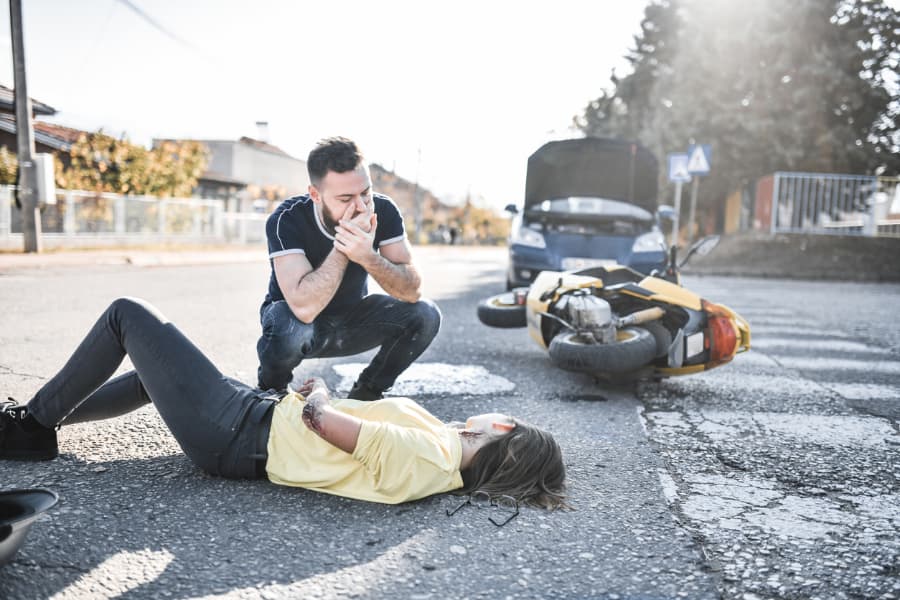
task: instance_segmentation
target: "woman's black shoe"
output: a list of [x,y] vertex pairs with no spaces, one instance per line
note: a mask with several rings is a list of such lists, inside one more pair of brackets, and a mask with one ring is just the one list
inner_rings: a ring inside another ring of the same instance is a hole
[[10,398],[6,401],[0,401],[0,459],[27,460],[49,460],[58,457],[58,449],[56,429],[43,427],[35,420],[29,417],[26,405],[20,405]]

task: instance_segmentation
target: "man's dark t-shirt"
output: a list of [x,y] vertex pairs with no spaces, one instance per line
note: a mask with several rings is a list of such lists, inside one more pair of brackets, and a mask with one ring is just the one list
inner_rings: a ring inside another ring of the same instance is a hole
[[[314,269],[318,268],[333,249],[334,237],[328,233],[315,208],[315,204],[308,195],[301,195],[286,200],[267,218],[266,231],[270,263],[278,256],[295,253],[304,254]],[[340,285],[331,301],[320,314],[334,315],[354,306],[367,294],[367,272],[359,265],[351,261],[348,265]],[[379,194],[373,194],[374,211],[377,215],[377,226],[373,243],[373,249],[403,240],[405,236],[404,224],[398,208],[389,197]],[[264,304],[285,299],[278,285],[273,267],[271,273],[268,291]]]

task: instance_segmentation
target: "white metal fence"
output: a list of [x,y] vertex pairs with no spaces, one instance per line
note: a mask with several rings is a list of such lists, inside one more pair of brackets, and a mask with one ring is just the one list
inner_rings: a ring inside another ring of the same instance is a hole
[[813,173],[779,172],[774,175],[771,228],[771,232],[883,236],[900,236],[900,178]]
[[[161,198],[68,190],[57,190],[56,204],[47,204],[40,212],[42,237],[45,246],[93,246],[100,245],[185,242],[190,243],[221,243],[264,244],[266,215],[258,213],[225,213],[222,201],[190,198]],[[21,248],[23,244],[21,210],[15,206],[14,186],[0,186],[0,248]]]

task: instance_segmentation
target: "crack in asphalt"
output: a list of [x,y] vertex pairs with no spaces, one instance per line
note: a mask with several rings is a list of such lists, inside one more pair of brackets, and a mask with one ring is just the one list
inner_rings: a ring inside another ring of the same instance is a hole
[[33,379],[43,380],[46,377],[39,375],[28,373],[20,372],[13,369],[4,365],[0,365],[0,375],[13,375]]
[[35,567],[43,569],[60,569],[65,571],[69,571],[82,574],[86,574],[90,572],[90,569],[86,569],[75,565],[60,563],[38,561],[26,559],[18,559],[14,558],[10,563],[30,567]]

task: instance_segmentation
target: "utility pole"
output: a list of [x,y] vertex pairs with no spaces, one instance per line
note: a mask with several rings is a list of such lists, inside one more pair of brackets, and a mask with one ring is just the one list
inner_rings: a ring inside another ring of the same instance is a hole
[[21,0],[9,0],[13,60],[14,66],[14,90],[16,122],[18,167],[19,171],[17,197],[21,204],[23,234],[24,240],[24,253],[41,252],[41,225],[37,194],[37,174],[33,156],[35,152],[32,118],[32,104],[27,91],[22,18]]

